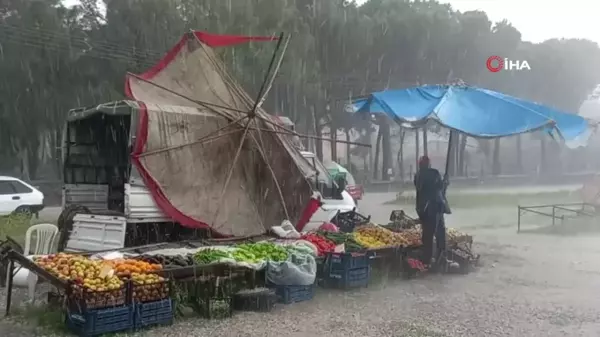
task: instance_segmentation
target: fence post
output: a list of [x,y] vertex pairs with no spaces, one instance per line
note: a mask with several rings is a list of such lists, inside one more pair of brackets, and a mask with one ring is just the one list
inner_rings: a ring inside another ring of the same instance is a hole
[[555,226],[556,218],[555,213],[555,209],[556,209],[554,205],[552,207],[552,226]]

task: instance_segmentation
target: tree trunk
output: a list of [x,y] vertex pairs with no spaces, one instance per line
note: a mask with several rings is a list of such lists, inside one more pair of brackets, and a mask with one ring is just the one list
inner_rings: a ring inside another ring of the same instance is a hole
[[493,154],[492,173],[494,175],[500,175],[501,173],[500,152],[500,139],[498,138],[494,140],[494,150]]
[[350,133],[351,129],[346,129],[345,132],[347,144],[346,142],[346,164],[348,169],[351,169],[350,160],[351,145],[349,143],[351,141]]
[[516,139],[516,144],[517,150],[516,148],[517,162],[517,172],[518,174],[522,174],[523,172],[522,153],[522,142],[521,135],[519,134]]
[[[331,160],[334,161],[338,162],[337,151],[337,128],[334,124],[333,120],[332,120],[330,128],[330,136],[331,140],[330,144],[331,154]],[[319,159],[322,161],[322,158]]]
[[[448,161],[448,176],[453,178],[456,174],[457,164],[457,154],[458,144],[457,139],[459,135],[454,131],[450,131],[452,135],[448,140],[450,148],[449,156],[446,160]],[[450,138],[452,138],[452,143],[450,143]]]
[[460,137],[459,153],[458,154],[459,158],[458,163],[458,175],[461,176],[467,176],[466,171],[466,148],[468,137],[467,135],[459,135]]
[[373,165],[373,179],[376,180],[378,179],[379,163],[380,146],[382,141],[382,132],[381,127],[379,127],[376,142],[375,153]]
[[317,158],[321,161],[322,161],[323,157],[323,141],[321,140],[322,136],[322,131],[320,126],[319,123],[316,112],[316,108],[317,107],[313,106],[312,113],[312,121],[313,125],[312,126],[315,136],[319,137],[315,141],[315,150]]
[[428,156],[428,138],[427,129],[425,126],[423,129],[423,154],[426,156]]
[[540,161],[539,172],[544,174],[547,170],[546,169],[547,158],[546,157],[546,140],[543,134],[540,136],[542,137],[540,141]]
[[397,155],[398,171],[398,175],[401,182],[404,181],[404,164],[403,160],[404,156],[403,155],[404,141],[406,132],[404,128],[402,128],[400,134],[400,146]]
[[390,177],[388,170],[392,168],[391,149],[391,132],[389,123],[385,120],[380,127],[382,131],[382,176],[382,180],[389,181]]
[[415,132],[415,170],[418,170],[418,165],[420,154],[420,138],[418,129],[416,129]]

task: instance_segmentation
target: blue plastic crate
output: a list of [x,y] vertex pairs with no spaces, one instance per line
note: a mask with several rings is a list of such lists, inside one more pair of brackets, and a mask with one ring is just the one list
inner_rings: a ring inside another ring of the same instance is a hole
[[170,325],[173,323],[174,315],[174,305],[172,299],[166,299],[152,302],[140,303],[135,304],[134,328],[137,330],[150,326],[159,325]]
[[370,265],[371,254],[366,252],[362,253],[338,253],[328,252],[326,258],[326,262],[329,266],[329,272],[336,272],[359,268],[369,267]]
[[367,267],[357,268],[336,272],[330,272],[327,276],[325,280],[325,286],[327,287],[343,289],[349,289],[354,288],[367,287],[369,283],[371,274],[371,267]]
[[134,311],[132,305],[101,309],[74,311],[68,311],[65,318],[67,327],[75,334],[83,337],[96,336],[108,333],[115,333],[133,329],[133,321]]
[[288,304],[299,302],[306,301],[313,299],[315,292],[315,285],[301,286],[280,286],[270,285],[270,287],[274,289],[279,303]]

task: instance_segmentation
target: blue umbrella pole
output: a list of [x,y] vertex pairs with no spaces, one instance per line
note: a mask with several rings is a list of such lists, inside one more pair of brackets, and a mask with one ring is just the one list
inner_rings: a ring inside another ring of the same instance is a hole
[[445,171],[443,179],[443,196],[445,207],[444,214],[451,214],[451,210],[446,197],[447,188],[449,184],[449,177],[450,161],[455,159],[451,157],[452,151],[452,147],[456,132],[451,129],[448,142],[447,155],[446,160]]

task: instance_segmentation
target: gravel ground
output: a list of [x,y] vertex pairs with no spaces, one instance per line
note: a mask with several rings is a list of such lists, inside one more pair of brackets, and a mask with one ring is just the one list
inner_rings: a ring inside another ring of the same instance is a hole
[[[600,236],[596,233],[575,236],[531,234],[516,234],[516,209],[489,208],[484,210],[456,209],[447,221],[449,226],[466,229],[476,235],[476,249],[482,256],[483,266],[477,271],[465,276],[431,275],[412,280],[385,280],[360,291],[340,292],[320,289],[313,301],[278,307],[271,313],[242,313],[222,322],[191,319],[179,322],[172,327],[156,328],[135,335],[137,336],[274,336],[307,337],[328,335],[332,337],[365,336],[449,337],[460,336],[512,336],[519,337],[536,336],[600,336],[600,302],[596,297],[597,286],[600,282],[600,247],[597,243]],[[47,329],[36,328],[20,317],[0,321],[0,336],[51,336]],[[375,220],[384,222],[392,209],[398,206],[380,205],[393,198],[394,194],[370,194],[360,205],[363,212],[372,214]],[[529,223],[549,220],[532,218]],[[5,292],[0,299],[4,303]]]

